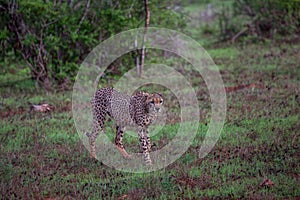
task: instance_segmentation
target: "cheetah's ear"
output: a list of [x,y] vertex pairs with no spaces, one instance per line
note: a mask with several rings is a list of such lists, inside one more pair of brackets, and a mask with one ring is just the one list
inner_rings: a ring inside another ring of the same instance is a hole
[[155,93],[158,95],[162,98],[163,97],[161,93]]
[[143,92],[143,96],[147,98],[151,95],[150,94],[145,92]]

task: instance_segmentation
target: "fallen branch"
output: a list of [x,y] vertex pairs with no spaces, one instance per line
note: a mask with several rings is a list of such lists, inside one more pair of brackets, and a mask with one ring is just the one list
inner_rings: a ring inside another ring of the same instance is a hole
[[240,31],[234,36],[232,37],[231,41],[233,44],[236,40],[237,39],[242,35],[251,29],[252,25],[256,23],[255,22],[258,18],[258,16],[255,16],[252,21],[251,23],[247,24],[245,28],[244,28]]
[[249,29],[248,25],[247,27],[246,27],[240,31],[233,37],[232,37],[231,41],[233,44],[236,40],[237,39],[243,34],[247,32]]
[[235,91],[237,91],[243,89],[252,89],[256,88],[261,89],[265,88],[261,85],[255,83],[251,83],[251,84],[244,85],[240,85],[231,87],[225,87],[225,91],[228,93]]
[[30,106],[29,114],[31,115],[33,112],[36,113],[48,113],[50,118],[52,118],[51,112],[54,110],[54,106],[53,106],[49,104],[46,103],[42,104],[34,105],[34,104]]

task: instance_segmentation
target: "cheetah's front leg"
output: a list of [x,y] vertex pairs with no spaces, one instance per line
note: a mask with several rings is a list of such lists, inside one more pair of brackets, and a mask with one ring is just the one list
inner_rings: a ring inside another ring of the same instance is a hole
[[116,134],[115,143],[117,147],[120,152],[125,158],[129,158],[131,157],[126,151],[122,143],[122,139],[125,132],[125,127],[122,126],[118,126],[117,124],[116,129]]
[[138,127],[138,134],[140,142],[144,157],[144,159],[147,165],[152,165],[152,162],[150,156],[150,147],[151,149],[150,137],[146,127]]

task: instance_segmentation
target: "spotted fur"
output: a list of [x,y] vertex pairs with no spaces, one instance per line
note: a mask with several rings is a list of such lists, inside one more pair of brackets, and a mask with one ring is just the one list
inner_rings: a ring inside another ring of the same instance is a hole
[[116,124],[116,131],[115,144],[121,153],[125,157],[131,157],[126,151],[122,143],[122,139],[125,132],[125,126],[129,124],[136,126],[139,139],[141,147],[144,157],[146,164],[152,165],[152,163],[149,152],[150,152],[151,144],[149,135],[148,130],[148,126],[152,124],[157,117],[157,113],[160,112],[163,103],[163,99],[161,94],[157,93],[151,94],[143,92],[138,92],[134,95],[130,97],[130,96],[121,93],[112,88],[102,88],[96,92],[92,100],[93,110],[93,129],[92,134],[88,135],[89,137],[90,149],[91,156],[96,158],[95,147],[95,141],[101,129],[103,130],[105,122],[108,116],[115,120]]

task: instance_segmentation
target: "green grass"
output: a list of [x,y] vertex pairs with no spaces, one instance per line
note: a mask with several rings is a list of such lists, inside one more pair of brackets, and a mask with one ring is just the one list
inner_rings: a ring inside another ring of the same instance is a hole
[[[298,151],[299,135],[297,136],[299,121],[298,113],[293,110],[299,108],[298,101],[293,98],[283,99],[288,106],[283,111],[280,105],[280,98],[276,98],[270,107],[271,113],[261,113],[259,109],[253,110],[254,113],[237,117],[247,102],[240,102],[241,96],[254,96],[258,98],[251,104],[266,107],[265,103],[259,101],[265,95],[257,93],[242,93],[238,91],[235,95],[229,96],[229,106],[228,117],[234,120],[227,120],[219,141],[210,154],[202,160],[197,157],[197,150],[201,145],[207,126],[200,122],[200,127],[192,145],[181,158],[163,170],[144,174],[134,174],[116,171],[90,159],[87,151],[81,143],[75,129],[69,111],[59,110],[53,113],[53,119],[43,119],[38,115],[31,118],[26,115],[26,111],[2,119],[0,123],[1,141],[1,193],[8,198],[89,198],[93,199],[102,198],[116,198],[125,197],[129,199],[135,197],[148,199],[183,198],[290,198],[299,196],[299,162]],[[159,147],[171,140],[176,129],[177,125],[169,124],[162,129],[160,133],[152,138]],[[61,93],[45,95],[42,93],[28,98],[35,101],[51,99],[54,105],[58,105],[69,101],[69,97]],[[138,140],[127,135],[124,140],[125,146],[129,149],[136,150]],[[12,94],[11,100],[5,101],[11,109],[21,104],[12,100],[24,94]],[[268,178],[274,182],[274,186],[260,186],[264,178]],[[281,92],[289,93],[288,89]]]
[[[195,89],[200,103],[200,119],[198,131],[188,150],[176,161],[165,168],[154,172],[142,174],[129,173],[117,171],[89,158],[89,153],[82,143],[75,129],[71,111],[71,91],[47,93],[39,89],[21,66],[21,72],[9,70],[18,68],[15,63],[5,67],[7,71],[1,71],[0,84],[0,194],[0,199],[43,199],[47,198],[66,199],[172,199],[276,199],[298,199],[300,195],[299,174],[300,170],[299,147],[300,142],[299,127],[300,100],[299,93],[300,70],[298,53],[300,49],[300,45],[268,41],[264,43],[250,44],[243,43],[231,44],[212,44],[209,36],[201,34],[201,29],[192,29],[199,42],[208,38],[207,46],[208,52],[219,67],[225,86],[236,86],[254,83],[260,85],[260,88],[243,89],[227,93],[227,113],[225,125],[217,144],[205,158],[199,159],[198,153],[208,127],[210,112],[210,101],[204,81],[191,67],[184,69],[185,62],[175,59],[166,60],[170,66],[175,61],[181,68],[182,72]],[[171,92],[161,87],[144,87],[150,91],[163,90],[166,101],[164,106],[168,111],[167,124],[152,139],[156,149],[161,148],[173,139],[177,130],[180,111],[178,102]],[[51,119],[38,113],[31,116],[28,114],[30,103],[35,103],[46,102],[56,106]],[[130,136],[133,132],[124,136],[124,146],[132,152],[139,152],[138,138]],[[110,139],[114,139],[114,130],[108,127],[114,123],[109,122],[106,129]],[[274,186],[262,185],[263,179],[270,179]],[[188,11],[197,12],[197,8],[191,6]]]
[[208,50],[208,54],[214,59],[218,58],[219,59],[223,58],[230,59],[232,60],[237,58],[239,56],[239,52],[237,48],[233,47],[227,47],[229,48],[212,49]]

